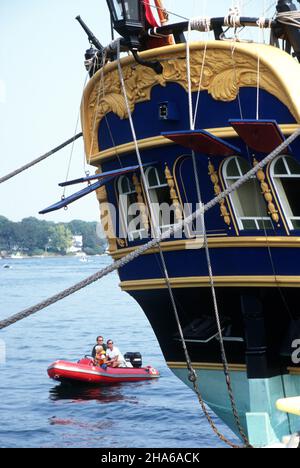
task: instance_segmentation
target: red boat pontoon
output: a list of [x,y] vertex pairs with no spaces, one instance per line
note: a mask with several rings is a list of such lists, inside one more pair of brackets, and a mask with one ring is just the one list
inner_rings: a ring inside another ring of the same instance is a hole
[[94,365],[92,359],[88,358],[85,358],[76,363],[61,360],[55,362],[49,366],[48,371],[49,377],[57,381],[64,382],[79,382],[91,384],[109,384],[125,382],[133,382],[151,380],[159,378],[160,376],[159,372],[150,366],[145,368],[108,368],[105,370]]

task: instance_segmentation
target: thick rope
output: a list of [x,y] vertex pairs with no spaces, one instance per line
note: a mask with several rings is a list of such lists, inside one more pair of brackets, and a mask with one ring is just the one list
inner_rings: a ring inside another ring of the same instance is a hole
[[24,310],[6,319],[0,321],[0,330],[5,328],[25,318],[30,316],[47,307],[75,293],[101,279],[111,273],[123,267],[143,254],[150,249],[155,248],[162,241],[169,239],[186,226],[192,223],[195,219],[219,204],[224,199],[240,188],[246,182],[256,175],[259,170],[265,167],[279,155],[292,143],[300,136],[300,127],[277,148],[241,178],[230,187],[206,204],[202,206],[195,212],[184,220],[178,223],[164,233],[157,239],[153,239],[147,243],[116,262],[82,281],[50,298],[34,306]]
[[295,10],[297,11],[282,12],[277,14],[275,18],[279,23],[290,26],[298,28],[300,28],[300,10]]
[[228,27],[231,27],[235,29],[239,27],[241,27],[240,16],[240,10],[238,6],[234,7],[229,9],[229,13],[224,19],[224,25]]
[[[161,244],[157,243],[166,285],[168,291],[181,341],[186,361],[187,367],[189,371],[189,379],[193,386],[203,411],[203,412],[216,435],[225,443],[233,448],[240,448],[229,441],[218,429],[214,423],[208,412],[197,381],[198,377],[193,367],[191,358],[189,354],[182,327],[176,302],[171,284],[167,266],[162,249]],[[150,216],[151,226],[155,237],[159,237],[161,233],[158,220],[155,211],[153,210],[152,203],[149,191],[149,185],[146,177],[137,139],[133,120],[126,89],[123,72],[120,59],[120,42],[118,42],[117,53],[117,59],[119,76],[128,114],[130,127],[135,146],[137,159],[139,164],[147,201],[150,211]],[[193,118],[191,109],[191,126]],[[204,219],[202,214],[201,218]]]
[[80,132],[73,137],[52,150],[43,155],[29,163],[3,177],[0,178],[0,184],[1,184],[7,181],[21,173],[25,171],[48,158],[57,152],[61,150],[69,145],[74,143],[75,141],[83,136],[82,132]]
[[[237,428],[241,437],[244,442],[246,447],[250,447],[249,441],[243,429],[238,412],[233,390],[229,368],[228,362],[225,349],[219,311],[219,307],[215,287],[214,278],[206,228],[204,213],[201,217],[201,225],[203,233],[205,251],[208,270],[212,297],[215,316],[217,326],[220,345],[221,356],[225,378],[232,410],[233,416],[235,420]],[[190,119],[190,130],[195,130],[195,119],[193,115],[192,90],[191,84],[190,61],[190,33],[191,23],[189,23],[189,31],[187,43],[187,70],[189,111]],[[195,180],[198,203],[202,206],[202,199],[200,183],[197,166],[195,151],[192,151],[193,172]],[[214,432],[220,437],[220,435],[215,425],[208,421],[210,424]],[[182,338],[185,344],[184,336],[182,333]],[[202,398],[201,393],[198,399]],[[198,387],[197,394],[200,393]],[[227,444],[229,442],[226,438]]]
[[197,18],[192,18],[190,21],[190,29],[201,32],[209,32],[211,29],[211,18],[209,17],[195,17]]
[[[201,406],[202,410],[214,432],[219,438],[222,441],[233,448],[241,448],[227,439],[218,429],[210,416],[199,388],[198,381],[197,383],[198,377],[193,367],[191,359],[187,348],[176,302],[171,284],[167,266],[160,242],[158,242],[157,245],[167,288],[170,298],[182,345],[186,361],[187,367],[189,371],[189,379],[193,386]],[[117,50],[117,59],[119,76],[129,119],[129,122],[135,146],[136,154],[139,165],[147,201],[150,211],[150,216],[151,226],[155,237],[159,238],[161,234],[158,220],[155,211],[153,210],[152,203],[149,191],[149,185],[145,173],[137,139],[133,120],[126,89],[120,58],[120,42],[119,40]],[[191,114],[191,121],[193,120],[193,116]]]

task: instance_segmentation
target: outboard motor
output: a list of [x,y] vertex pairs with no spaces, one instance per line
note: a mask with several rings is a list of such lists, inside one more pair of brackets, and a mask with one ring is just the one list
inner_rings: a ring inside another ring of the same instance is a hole
[[142,366],[142,357],[141,353],[137,352],[127,352],[124,356],[126,362],[132,364],[133,368],[141,368]]
[[[277,18],[277,26],[273,27],[273,31],[275,35],[278,39],[283,39],[287,41],[289,45],[294,49],[294,56],[300,61],[300,30],[294,26],[282,23]],[[293,0],[278,0],[277,6],[276,8],[278,13],[281,13],[297,11],[297,8],[293,2]],[[300,0],[297,0],[299,4]]]

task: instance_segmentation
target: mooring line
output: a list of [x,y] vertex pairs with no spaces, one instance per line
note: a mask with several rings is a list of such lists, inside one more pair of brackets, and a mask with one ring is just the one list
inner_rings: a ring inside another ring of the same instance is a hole
[[0,184],[1,184],[13,178],[23,172],[43,161],[64,148],[73,143],[78,139],[82,137],[84,133],[80,132],[73,137],[63,143],[45,154],[30,162],[18,169],[0,178]]

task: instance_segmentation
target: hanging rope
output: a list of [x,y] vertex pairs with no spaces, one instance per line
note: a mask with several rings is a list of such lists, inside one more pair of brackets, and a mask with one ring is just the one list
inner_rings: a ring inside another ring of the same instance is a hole
[[300,28],[300,13],[299,9],[294,11],[290,11],[278,13],[277,14],[275,18],[279,23],[289,26]]
[[[214,281],[214,278],[206,228],[204,214],[201,217],[201,226],[203,233],[205,251],[211,290],[214,310],[218,332],[222,360],[225,379],[231,404],[233,416],[240,435],[245,444],[246,447],[250,447],[249,441],[243,429],[238,412],[233,390],[229,368],[224,342],[217,298]],[[187,45],[187,69],[188,89],[189,97],[188,95],[190,122],[190,130],[195,130],[195,120],[193,114],[192,91],[190,65],[190,23],[189,25],[189,31]],[[202,200],[200,184],[198,173],[195,151],[192,151],[192,157],[194,177],[195,179],[198,202],[200,206],[203,205]]]
[[72,138],[66,141],[57,147],[29,163],[16,170],[5,176],[0,178],[0,184],[1,184],[7,181],[32,167],[45,160],[57,152],[61,150],[69,145],[74,143],[75,141],[83,136],[82,132],[77,134]]
[[159,242],[170,238],[190,224],[197,218],[217,205],[223,200],[230,195],[257,174],[257,172],[265,167],[279,155],[300,136],[300,127],[277,148],[247,173],[223,192],[206,204],[202,206],[191,215],[160,235],[158,239],[154,239],[145,244],[118,261],[93,275],[89,277],[85,280],[34,306],[10,317],[4,320],[0,321],[0,330],[5,328],[61,300],[90,285],[95,282],[113,272],[123,267],[143,254],[150,249],[155,248]]
[[241,27],[240,16],[240,10],[238,6],[232,8],[231,9],[230,7],[228,15],[224,18],[224,25],[228,27],[231,27],[235,29],[239,27]]
[[[157,243],[166,285],[170,298],[177,327],[179,332],[189,374],[189,379],[193,386],[203,411],[214,433],[224,442],[233,448],[241,448],[227,439],[218,429],[210,416],[199,388],[197,374],[194,369],[192,363],[187,347],[179,315],[178,310],[169,275],[166,263],[160,242]],[[136,150],[136,154],[140,168],[141,175],[150,212],[150,219],[154,234],[154,236],[158,238],[162,235],[159,226],[159,221],[153,208],[149,190],[148,182],[146,177],[137,139],[126,89],[121,63],[120,58],[120,42],[119,40],[117,50],[117,59],[119,75],[123,94],[125,101],[131,130]],[[191,127],[193,124],[193,115],[191,110],[190,114],[191,122]],[[202,214],[200,219],[204,221],[203,214]],[[243,433],[241,427],[241,435]],[[249,443],[247,442],[247,446],[249,447]]]
[[195,17],[197,18],[193,18],[189,21],[190,25],[190,29],[201,32],[207,32],[211,30],[211,18],[209,17]]

